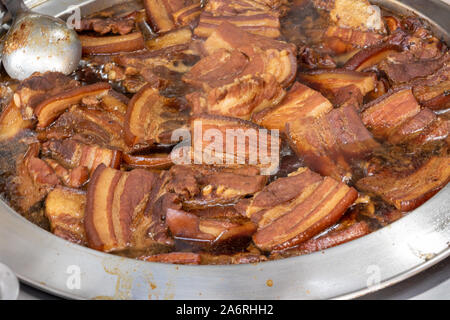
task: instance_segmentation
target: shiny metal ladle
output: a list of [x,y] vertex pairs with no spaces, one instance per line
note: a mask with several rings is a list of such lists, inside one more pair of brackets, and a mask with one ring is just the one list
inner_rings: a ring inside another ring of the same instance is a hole
[[75,31],[69,28],[65,22],[60,19],[49,16],[36,13],[28,9],[23,2],[23,0],[1,0],[1,1],[14,19],[13,23],[5,38],[3,49],[2,63],[9,76],[15,79],[22,80],[28,77],[35,72],[58,71],[65,74],[69,74],[74,71],[77,67],[81,58],[81,43]]

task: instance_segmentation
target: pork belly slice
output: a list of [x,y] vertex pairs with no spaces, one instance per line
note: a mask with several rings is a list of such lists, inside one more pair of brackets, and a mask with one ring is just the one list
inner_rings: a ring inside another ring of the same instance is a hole
[[332,22],[341,27],[344,27],[356,29],[364,31],[368,31],[385,32],[385,27],[381,15],[380,9],[376,6],[372,6],[369,1],[365,0],[313,0],[313,3],[317,8],[325,10],[329,12],[329,16]]
[[237,50],[232,50],[220,49],[202,59],[191,68],[183,77],[183,81],[197,87],[202,88],[206,91],[218,87],[232,83],[236,79],[249,74],[246,70],[248,70],[250,62],[246,56]]
[[370,233],[370,228],[366,222],[357,222],[350,226],[345,228],[331,231],[324,235],[317,238],[313,238],[307,241],[302,243],[295,247],[279,252],[275,252],[270,256],[273,258],[277,258],[293,256],[307,254],[315,252],[324,250],[356,239],[366,235]]
[[190,265],[197,265],[201,264],[201,255],[197,253],[187,252],[172,252],[168,253],[164,253],[153,255],[140,257],[139,259],[149,262],[155,262],[175,264]]
[[289,86],[294,80],[297,68],[296,49],[295,45],[262,36],[253,35],[230,23],[225,22],[218,26],[211,36],[205,41],[204,46],[205,51],[210,55],[219,49],[237,50],[243,53],[248,59],[250,63],[246,70],[243,72],[244,74],[267,73],[271,73],[283,87]]
[[383,44],[363,49],[358,52],[354,55],[345,63],[344,68],[350,70],[359,71],[363,71],[372,68],[390,56],[401,51],[401,47],[397,45],[388,43]]
[[195,35],[199,37],[207,38],[213,33],[215,28],[224,22],[231,23],[250,33],[273,38],[279,38],[280,34],[279,12],[274,8],[280,5],[251,0],[212,0],[208,2],[200,16],[199,24],[194,31]]
[[53,169],[43,160],[38,158],[40,147],[38,143],[34,143],[29,146],[27,151],[23,156],[19,156],[16,160],[16,174],[12,180],[11,185],[7,187],[11,189],[13,194],[12,201],[13,205],[19,208],[21,212],[27,213],[30,209],[42,201],[53,188],[61,183]]
[[87,245],[83,219],[85,212],[86,194],[84,191],[58,186],[49,193],[45,201],[45,214],[49,221],[52,233],[64,239],[82,245]]
[[106,36],[99,37],[95,36],[80,35],[79,37],[82,45],[82,52],[84,55],[111,54],[127,52],[132,52],[144,49],[144,40],[143,36],[141,32],[135,32],[124,35]]
[[79,27],[75,26],[77,32],[88,31],[93,31],[101,35],[104,35],[110,33],[123,35],[128,34],[133,31],[135,27],[136,19],[138,16],[138,12],[134,12],[122,17],[98,18],[85,18],[81,19]]
[[38,128],[44,128],[49,125],[67,109],[71,106],[79,104],[88,97],[95,97],[95,99],[100,99],[107,94],[112,87],[106,83],[97,83],[95,84],[89,85],[63,92],[59,94],[46,99],[36,106],[34,113],[38,121]]
[[72,169],[68,169],[61,165],[59,162],[52,159],[44,158],[43,160],[53,169],[57,176],[62,182],[66,186],[72,188],[79,188],[83,186],[89,179],[90,173],[89,169],[85,166],[79,166]]
[[440,57],[429,59],[417,59],[408,54],[398,55],[384,61],[379,65],[379,69],[384,72],[393,84],[400,84],[409,82],[417,78],[430,76],[450,62],[450,54],[446,53]]
[[86,167],[92,173],[98,165],[103,164],[109,167],[118,169],[120,167],[122,152],[118,150],[103,148],[97,145],[90,145],[84,144],[73,139],[66,139],[64,140],[59,140],[49,141],[43,144],[42,151],[43,154],[56,160],[68,168]]
[[385,201],[395,206],[398,210],[405,211],[410,211],[418,207],[430,198],[449,182],[450,178],[450,156],[437,156],[430,159],[417,170],[411,174],[406,176],[398,176],[393,173],[381,173],[359,180],[356,185],[358,189],[378,195]]
[[379,45],[383,40],[383,35],[373,32],[365,31],[361,31],[353,29],[347,28],[343,28],[335,26],[329,26],[326,30],[323,36],[324,45],[325,49],[331,50],[335,55],[343,54],[350,51],[354,50],[356,48],[362,48],[374,46]]
[[256,230],[256,225],[244,217],[240,216],[233,219],[213,219],[203,218],[191,213],[181,210],[168,209],[166,217],[167,222],[170,231],[176,240],[180,240],[188,243],[203,250],[212,251],[219,251],[236,250],[236,248],[246,248],[251,241],[251,237]]
[[349,105],[338,108],[319,118],[315,118],[309,117],[288,122],[286,126],[286,132],[291,146],[298,156],[302,158],[309,167],[323,175],[332,177],[337,180],[349,181],[352,177],[351,170],[351,165],[357,161],[365,158],[371,154],[373,150],[379,146],[370,133],[364,126],[354,107]]
[[[160,37],[148,41],[148,46],[165,46],[157,50],[145,50],[112,56],[106,64],[100,61],[98,65],[103,65],[109,80],[116,82],[128,92],[135,93],[148,83],[158,89],[166,89],[171,87],[180,90],[181,77],[186,72],[190,70],[192,65],[198,61],[198,54],[197,50],[191,48],[190,40],[177,30],[166,34]],[[184,92],[176,92],[177,95],[183,95]],[[188,41],[184,43],[181,42]]]
[[377,76],[373,73],[365,73],[342,69],[334,69],[332,70],[317,70],[299,74],[298,78],[302,82],[321,93],[334,104],[339,105],[343,105],[347,100],[355,99],[356,104],[362,103],[362,98],[368,93],[374,90],[377,84]]
[[129,104],[126,116],[125,127],[125,141],[129,146],[144,145],[151,145],[157,143],[173,144],[179,141],[171,141],[172,131],[186,127],[187,115],[180,110],[182,106],[179,105],[176,100],[163,97],[159,94],[158,90],[154,89],[151,85],[147,85],[135,94]]
[[155,245],[155,241],[148,235],[148,230],[153,222],[152,217],[144,214],[144,210],[154,186],[158,184],[158,175],[146,170],[138,169],[127,172],[111,169],[101,163],[94,172],[88,185],[84,223],[88,244],[91,248],[107,252],[124,250],[131,247],[135,249],[143,249]]
[[107,148],[116,149],[127,152],[130,148],[126,144],[124,140],[124,115],[113,111],[109,111],[102,108],[94,108],[74,106],[61,115],[52,125],[39,132],[38,136],[41,141],[54,140],[70,138],[74,138],[87,144],[95,144]]
[[206,93],[196,91],[186,96],[192,107],[192,113],[195,114],[207,113],[234,117],[249,120],[252,114],[278,104],[285,97],[285,92],[271,74],[264,74],[260,76],[249,75],[235,79],[233,83],[212,89]]
[[175,165],[165,174],[164,178],[163,189],[170,193],[175,194],[181,202],[184,208],[195,209],[199,209],[221,205],[230,205],[237,202],[244,197],[252,195],[259,191],[264,187],[268,180],[267,176],[259,175],[259,169],[252,167],[230,168],[225,168],[195,165]]
[[43,74],[37,72],[20,83],[15,91],[13,98],[15,105],[19,108],[24,120],[29,120],[34,118],[34,111],[39,104],[45,100],[53,96],[56,96],[64,92],[71,90],[80,86],[79,82],[59,72],[47,72]]
[[150,154],[146,154],[142,155],[138,154],[123,154],[122,159],[126,166],[130,168],[136,168],[149,169],[160,170],[169,169],[173,164],[169,153],[152,153]]
[[398,144],[403,143],[416,137],[422,133],[429,126],[435,121],[437,120],[437,116],[428,108],[424,108],[418,113],[414,116],[405,121],[400,125],[389,135],[388,140],[391,144]]
[[375,137],[382,139],[387,139],[395,129],[408,119],[417,115],[420,111],[420,107],[414,97],[410,88],[401,88],[391,92],[364,106],[364,110],[362,113],[362,119],[365,126],[371,130]]
[[270,184],[254,196],[246,211],[247,216],[259,227],[253,237],[253,241],[258,248],[264,251],[280,250],[295,246],[306,241],[337,222],[347,209],[357,198],[357,191],[343,183],[328,177],[324,178],[306,168],[301,168],[285,178],[281,178]]
[[178,26],[183,26],[187,25],[198,17],[201,12],[201,1],[199,0],[144,0],[144,5],[148,21],[155,32],[166,32],[176,28]]
[[279,105],[274,104],[270,107],[253,114],[252,121],[268,129],[277,129],[283,132],[285,129],[286,123],[300,118],[311,117],[317,118],[327,113],[333,109],[332,104],[318,92],[306,86],[296,82],[291,88]]
[[435,74],[425,79],[421,79],[413,82],[411,84],[413,88],[413,93],[418,102],[423,106],[429,108],[433,110],[445,110],[450,108],[450,66],[444,66]]
[[2,142],[11,140],[17,137],[27,129],[31,128],[33,126],[33,122],[30,120],[24,120],[22,114],[20,110],[16,105],[14,101],[10,101],[10,102],[2,111],[0,115],[0,141]]
[[223,116],[203,114],[192,117],[190,123],[194,163],[212,164],[225,166],[248,165],[255,166],[261,169],[266,174],[271,174],[279,167],[279,156],[280,140],[278,132],[269,131],[249,121]]
[[150,50],[159,50],[170,47],[178,45],[189,44],[192,39],[192,31],[187,26],[183,28],[177,29],[161,34],[157,37],[146,41],[146,47]]

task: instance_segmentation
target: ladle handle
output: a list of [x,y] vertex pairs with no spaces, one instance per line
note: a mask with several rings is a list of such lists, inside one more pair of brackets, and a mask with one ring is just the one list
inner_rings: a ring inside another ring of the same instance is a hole
[[27,11],[28,9],[24,3],[23,0],[1,0],[1,1],[8,11],[13,18],[17,17],[18,14],[22,12]]

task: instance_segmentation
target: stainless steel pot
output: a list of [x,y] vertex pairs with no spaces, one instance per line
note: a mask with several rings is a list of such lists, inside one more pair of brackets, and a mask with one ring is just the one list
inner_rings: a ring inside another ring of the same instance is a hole
[[[308,255],[257,264],[225,266],[180,266],[138,261],[99,252],[67,242],[35,226],[16,213],[4,203],[0,201],[0,261],[10,266],[24,282],[43,290],[64,297],[83,299],[298,299],[335,298],[354,298],[399,282],[424,270],[449,256],[450,252],[450,184],[419,208],[389,226],[362,238],[340,246]],[[399,13],[415,13],[428,20],[435,32],[449,43],[450,25],[450,7],[436,0],[378,0],[373,2]],[[87,0],[61,1],[57,0],[40,1],[34,10],[57,16],[68,15],[67,4],[80,6],[82,15],[105,8],[125,0],[101,1]]]

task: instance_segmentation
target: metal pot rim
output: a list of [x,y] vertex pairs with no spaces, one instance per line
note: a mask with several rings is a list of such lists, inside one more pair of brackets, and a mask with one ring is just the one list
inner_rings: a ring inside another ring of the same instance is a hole
[[[383,288],[408,278],[426,269],[449,256],[450,222],[450,185],[448,185],[426,203],[403,218],[384,228],[359,239],[324,251],[302,256],[256,264],[223,266],[184,266],[145,262],[103,253],[67,242],[34,225],[16,213],[5,203],[0,201],[0,262],[5,263],[14,270],[22,281],[40,289],[59,296],[77,299],[131,299],[285,299],[354,298]],[[422,1],[406,0],[401,3],[396,0],[377,0],[372,2],[402,13],[422,11],[421,16],[427,19],[438,34],[447,40],[450,28],[446,19],[450,13],[450,7],[435,0]],[[59,0],[40,1],[34,9],[42,13],[59,16],[69,13]],[[81,8],[83,12],[99,10],[124,1],[73,0],[73,3]],[[440,19],[435,13],[440,11]]]

